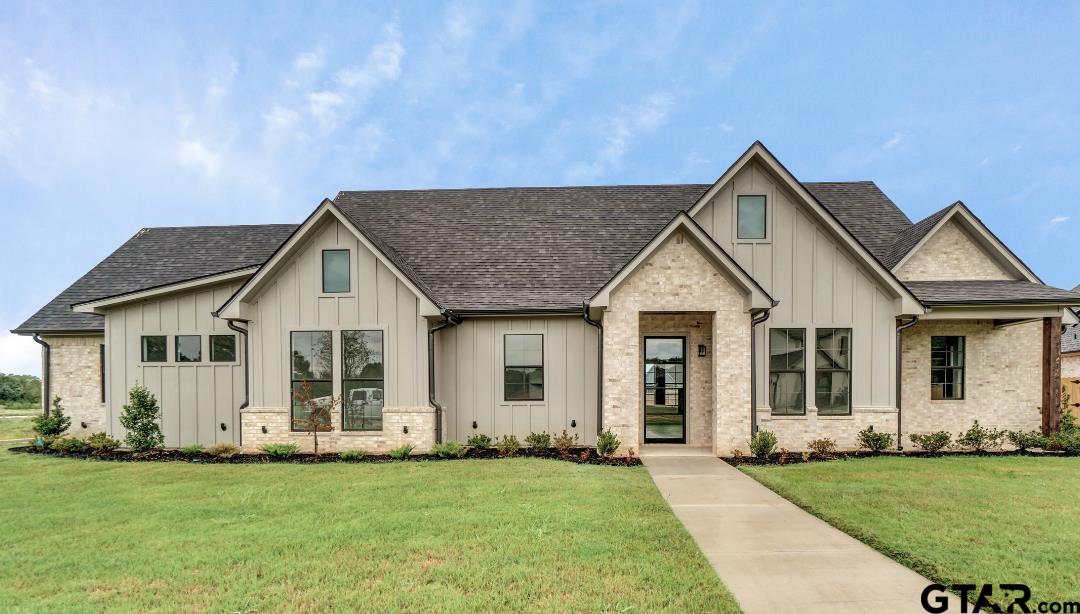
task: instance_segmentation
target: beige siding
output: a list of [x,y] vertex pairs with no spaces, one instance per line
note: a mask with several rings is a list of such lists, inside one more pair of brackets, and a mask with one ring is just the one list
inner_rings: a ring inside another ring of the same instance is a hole
[[1008,280],[1017,278],[1008,273],[990,256],[955,219],[947,222],[920,247],[908,259],[896,272],[898,278],[904,281],[990,280]]
[[[471,318],[437,333],[436,350],[437,371],[436,386],[438,400],[445,408],[444,439],[464,442],[470,435],[482,433],[495,437],[512,433],[520,439],[534,431],[579,433],[582,443],[594,443],[596,429],[597,331],[579,317],[541,317]],[[520,332],[544,334],[545,399],[537,402],[505,402],[503,391],[503,335]]]
[[[239,362],[223,363],[210,362],[209,334],[235,335],[238,359],[242,356],[243,339],[210,313],[236,290],[240,281],[115,307],[105,316],[108,363],[107,412],[108,429],[114,436],[124,437],[119,418],[129,390],[135,383],[142,383],[154,393],[162,409],[162,429],[168,448],[198,443],[206,445],[224,441],[239,441],[239,407],[243,400],[243,369]],[[144,335],[167,335],[168,361],[159,363],[142,363],[140,338]],[[175,358],[175,335],[201,336],[202,361],[198,363],[176,363]]]
[[[870,268],[865,265],[822,225],[815,222],[810,212],[762,166],[755,163],[746,166],[695,216],[695,220],[763,286],[780,304],[772,310],[769,320],[757,329],[757,386],[759,411],[768,412],[767,328],[806,328],[808,367],[806,381],[807,413],[813,413],[813,344],[815,328],[853,328],[853,407],[857,409],[894,407],[895,316],[898,312],[898,300],[888,288],[877,282]],[[738,240],[736,234],[736,198],[740,195],[763,194],[767,197],[767,231],[765,240]]]

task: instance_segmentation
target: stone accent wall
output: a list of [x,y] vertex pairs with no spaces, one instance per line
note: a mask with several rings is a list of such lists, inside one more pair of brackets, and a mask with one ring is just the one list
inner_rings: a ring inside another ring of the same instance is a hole
[[833,439],[840,450],[853,450],[859,447],[857,439],[858,432],[872,425],[875,431],[882,431],[896,435],[897,415],[895,407],[853,407],[851,416],[819,416],[815,408],[808,407],[805,416],[772,416],[769,412],[769,407],[758,409],[758,426],[760,430],[767,430],[774,433],[778,440],[778,447],[793,451],[802,451],[807,449],[807,443],[812,440],[825,437]]
[[[713,402],[712,363],[714,356],[712,338],[712,313],[642,313],[639,324],[641,335],[661,335],[684,336],[686,340],[686,436],[688,446],[711,447],[713,438]],[[697,348],[700,343],[707,347],[707,357],[697,356]],[[640,347],[639,365],[644,363],[644,343]]]
[[1014,278],[1005,271],[954,221],[950,221],[936,232],[896,273],[897,277],[903,281],[976,280],[1008,280]]
[[725,456],[737,447],[745,451],[750,427],[750,315],[744,311],[744,300],[740,291],[700,253],[695,244],[677,231],[663,244],[611,294],[610,303],[604,315],[604,395],[604,426],[616,432],[625,447],[638,447],[644,439],[641,418],[643,409],[640,314],[644,312],[704,312],[713,314],[712,324],[713,436],[713,452]]
[[1061,354],[1061,376],[1064,378],[1076,378],[1080,377],[1080,353]]
[[[902,404],[903,446],[910,449],[909,434],[945,430],[955,434],[969,428],[976,418],[984,426],[1006,429],[1039,430],[1041,425],[1042,381],[1041,377],[1042,355],[1042,321],[995,328],[990,320],[925,320],[902,332]],[[965,388],[963,400],[930,400],[930,337],[936,335],[960,335],[965,337]]]
[[[383,409],[383,431],[341,431],[341,411],[333,411],[332,418],[333,431],[318,434],[320,451],[332,452],[354,449],[362,449],[370,453],[384,453],[411,442],[417,453],[430,451],[435,442],[435,409],[428,406],[416,407],[387,407]],[[305,432],[290,431],[290,408],[275,408],[246,408],[241,413],[243,449],[248,452],[256,452],[262,444],[296,442],[302,451],[313,451],[313,436]],[[261,432],[265,425],[267,433]],[[408,433],[403,432],[408,426]]]
[[72,436],[84,436],[96,432],[107,431],[105,405],[101,400],[101,376],[100,347],[104,342],[104,336],[42,336],[43,340],[50,345],[50,396],[59,396],[66,415],[72,418],[68,434]]

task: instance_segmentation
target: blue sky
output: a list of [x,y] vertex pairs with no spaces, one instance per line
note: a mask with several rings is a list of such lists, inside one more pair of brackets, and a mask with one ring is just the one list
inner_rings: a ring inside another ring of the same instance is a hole
[[754,139],[760,139],[802,180],[874,180],[915,220],[961,198],[1048,283],[1069,288],[1080,281],[1072,239],[1080,223],[1080,3],[884,3],[774,4],[551,2],[312,4],[231,3],[224,9],[198,3],[6,3],[0,18],[0,205],[3,214],[0,372],[39,372],[38,348],[31,340],[5,334],[144,226],[300,222],[321,199],[344,189],[581,184],[712,182]]

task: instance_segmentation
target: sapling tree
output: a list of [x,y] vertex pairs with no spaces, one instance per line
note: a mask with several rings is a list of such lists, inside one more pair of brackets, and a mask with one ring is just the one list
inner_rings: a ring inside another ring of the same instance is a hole
[[47,415],[42,414],[33,418],[32,423],[33,430],[42,438],[51,437],[59,437],[69,428],[71,421],[70,417],[65,415],[61,403],[61,397],[55,395],[52,402],[53,410]]
[[333,408],[340,404],[341,398],[332,396],[324,397],[315,397],[308,381],[300,381],[300,388],[293,393],[294,400],[304,408],[304,417],[293,419],[295,427],[304,432],[311,434],[313,439],[314,456],[319,457],[318,436],[320,432],[329,432],[333,431],[332,418]]
[[159,449],[164,446],[164,439],[160,426],[160,409],[156,398],[150,390],[137,383],[129,390],[129,403],[123,406],[123,410],[119,418],[120,423],[127,431],[125,441],[134,452],[143,452]]

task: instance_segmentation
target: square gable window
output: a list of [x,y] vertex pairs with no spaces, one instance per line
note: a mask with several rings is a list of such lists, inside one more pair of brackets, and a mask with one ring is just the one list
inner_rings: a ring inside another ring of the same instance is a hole
[[737,239],[764,239],[766,235],[766,197],[762,195],[740,195],[737,199]]
[[165,362],[168,360],[167,355],[167,337],[163,335],[156,335],[152,336],[145,336],[141,337],[141,346],[142,362]]
[[350,263],[349,250],[322,250],[322,292],[327,293],[346,293],[351,290],[350,275]]
[[201,362],[201,336],[197,335],[179,335],[175,337],[175,350],[177,362]]

